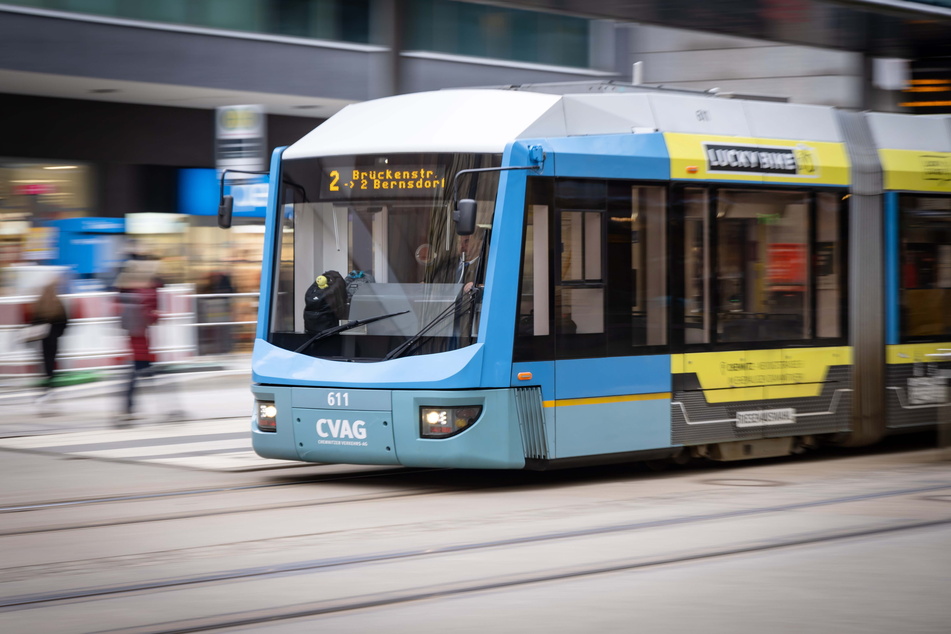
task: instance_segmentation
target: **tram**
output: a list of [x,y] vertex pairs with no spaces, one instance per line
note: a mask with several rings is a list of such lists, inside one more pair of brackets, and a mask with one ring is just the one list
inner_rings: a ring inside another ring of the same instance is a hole
[[[728,460],[780,456],[823,444],[868,445],[896,432],[934,427],[949,406],[951,331],[951,118],[844,112],[834,108],[604,83],[531,85],[408,94],[351,105],[290,146],[274,151],[251,388],[256,402],[251,424],[254,450],[263,457],[312,462],[463,468],[540,469],[613,461],[695,457]],[[230,224],[228,204],[221,205],[220,225]]]

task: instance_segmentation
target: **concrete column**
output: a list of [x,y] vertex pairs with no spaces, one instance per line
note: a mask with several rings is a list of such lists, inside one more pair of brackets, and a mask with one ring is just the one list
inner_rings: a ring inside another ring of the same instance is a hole
[[403,88],[400,53],[403,47],[403,32],[404,16],[407,6],[403,0],[373,0],[371,4],[370,23],[370,33],[371,43],[387,47],[387,51],[377,54],[378,58],[371,63],[368,78],[369,83],[367,93],[370,99],[399,94]]

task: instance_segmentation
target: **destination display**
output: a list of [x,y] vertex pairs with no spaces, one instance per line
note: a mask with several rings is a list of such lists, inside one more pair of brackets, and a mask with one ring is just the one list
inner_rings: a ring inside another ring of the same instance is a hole
[[446,171],[442,166],[413,165],[381,168],[371,168],[326,166],[323,171],[321,199],[380,198],[434,196],[440,196],[447,186]]

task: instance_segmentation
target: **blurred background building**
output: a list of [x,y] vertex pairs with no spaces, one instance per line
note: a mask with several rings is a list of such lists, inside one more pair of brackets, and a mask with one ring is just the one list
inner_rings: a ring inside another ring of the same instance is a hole
[[[0,4],[0,224],[0,265],[50,264],[70,267],[79,283],[107,283],[117,263],[134,251],[164,258],[169,281],[205,284],[215,272],[227,271],[236,292],[255,290],[260,264],[266,182],[252,178],[237,191],[239,220],[230,232],[215,229],[216,167],[229,150],[243,148],[247,165],[265,169],[272,148],[291,143],[348,103],[399,93],[462,86],[593,80],[631,81],[633,64],[640,61],[640,81],[690,89],[770,95],[796,102],[927,114],[951,112],[951,0],[926,3],[895,0],[728,0],[712,3],[701,0],[526,0],[515,2],[459,2],[447,0],[25,0]],[[256,131],[254,142],[224,137],[221,132],[246,117]],[[16,275],[3,278],[8,293],[17,291]],[[219,110],[246,103],[260,108]]]

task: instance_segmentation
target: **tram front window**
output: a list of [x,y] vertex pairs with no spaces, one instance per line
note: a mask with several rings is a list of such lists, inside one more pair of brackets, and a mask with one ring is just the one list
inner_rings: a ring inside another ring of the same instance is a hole
[[472,236],[458,236],[449,215],[453,175],[463,169],[499,166],[498,155],[405,155],[359,156],[288,160],[283,164],[277,270],[273,286],[269,341],[277,346],[319,357],[367,361],[452,350],[475,342],[481,307],[481,295],[498,183],[498,172],[467,174],[458,179],[458,196],[477,200],[477,228]]

